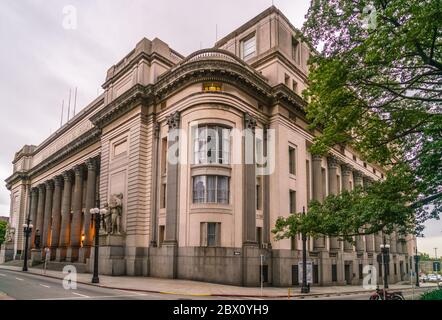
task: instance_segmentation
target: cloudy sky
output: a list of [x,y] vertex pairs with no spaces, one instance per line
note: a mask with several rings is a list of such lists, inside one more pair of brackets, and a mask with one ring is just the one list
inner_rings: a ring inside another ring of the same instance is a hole
[[[70,89],[78,87],[77,112],[95,98],[101,90],[107,69],[127,54],[144,37],[151,39],[158,37],[182,54],[187,55],[201,48],[212,47],[218,34],[218,40],[271,5],[272,0],[225,0],[221,1],[181,0],[110,0],[80,1],[46,0],[2,0],[0,7],[0,138],[0,183],[13,172],[11,162],[15,152],[25,144],[39,144],[60,126],[62,100],[67,103]],[[310,0],[274,0],[275,5],[282,10],[296,27],[301,28]],[[426,239],[419,246],[430,254],[437,245],[442,253],[442,223],[429,223]],[[9,215],[9,194],[3,183],[0,184],[0,215]],[[75,29],[65,28],[74,26],[69,18],[73,8],[77,13],[77,24]]]

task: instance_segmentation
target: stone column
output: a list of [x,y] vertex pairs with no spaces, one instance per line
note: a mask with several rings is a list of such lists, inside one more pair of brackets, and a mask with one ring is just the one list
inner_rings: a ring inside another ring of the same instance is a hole
[[363,173],[357,170],[353,172],[354,186],[357,187],[363,187]]
[[44,217],[45,197],[45,186],[46,185],[42,184],[38,186],[38,198],[37,213],[37,217],[35,227],[38,234],[40,238],[40,247],[39,245],[40,249],[42,245],[41,241],[42,239],[42,233],[44,225]]
[[375,248],[374,248],[376,253],[380,253],[381,252],[381,248],[380,247],[383,242],[382,236],[382,232],[377,232],[379,233],[376,233],[374,237],[375,237]]
[[390,236],[390,251],[392,254],[396,254],[397,252],[397,241],[396,232],[393,232]]
[[[327,158],[328,162],[328,174],[329,190],[329,194],[337,195],[339,192],[337,174],[337,169],[339,165],[339,163],[338,159],[333,156],[330,156]],[[339,251],[341,247],[340,242],[337,237],[331,237],[330,240],[330,250],[333,251]]]
[[72,205],[73,209],[73,213],[71,226],[70,237],[70,245],[68,249],[67,254],[66,260],[69,262],[74,262],[78,260],[79,249],[81,242],[81,236],[82,204],[83,182],[83,165],[78,165],[74,168],[75,178],[74,193]]
[[97,164],[97,160],[93,158],[86,160],[87,170],[87,180],[85,206],[85,210],[83,223],[84,241],[83,246],[80,251],[79,262],[86,262],[86,259],[90,257],[90,252],[93,241],[93,231],[91,228],[91,217],[90,210],[95,207],[96,193],[96,188]]
[[[312,199],[321,202],[323,201],[323,185],[325,182],[322,177],[322,156],[318,155],[312,155],[312,183],[313,181],[312,189],[313,192]],[[314,239],[314,250],[325,250],[325,239],[324,235]]]
[[70,171],[67,171],[63,173],[64,186],[61,210],[61,224],[60,233],[59,246],[57,250],[56,259],[58,261],[64,261],[66,258],[67,246],[68,248],[70,237],[71,202],[72,188],[72,175]]
[[248,114],[245,114],[245,126],[244,149],[244,164],[243,168],[244,172],[243,203],[244,207],[243,212],[244,212],[243,221],[243,245],[256,245],[256,178],[255,151],[255,136],[256,120]]
[[60,175],[54,178],[54,186],[55,184],[54,193],[52,213],[52,220],[51,243],[51,257],[56,257],[56,249],[59,244],[60,233],[61,215],[61,199],[62,193],[63,179]]
[[92,242],[92,237],[93,233],[91,229],[91,218],[90,209],[95,208],[96,192],[96,180],[97,172],[98,168],[96,159],[89,159],[86,163],[88,168],[87,179],[87,184],[86,199],[85,203],[86,209],[84,221],[84,231],[85,239],[84,246],[91,246]]
[[30,249],[34,248],[35,231],[37,226],[36,224],[37,216],[38,195],[38,188],[32,188],[31,191],[31,197],[30,212],[31,224],[35,227],[33,227],[31,236],[30,241]]
[[[351,191],[350,181],[350,177],[352,173],[353,169],[353,167],[347,164],[343,164],[341,168],[342,176],[342,187],[343,191]],[[348,241],[344,241],[344,251],[353,251],[353,245],[352,243]]]
[[153,126],[154,134],[153,132],[154,138],[153,137],[154,142],[152,154],[152,179],[151,210],[151,215],[150,224],[151,222],[150,231],[150,247],[157,247],[157,237],[158,219],[157,217],[159,208],[158,193],[158,189],[160,188],[160,184],[158,183],[159,177],[159,173],[158,173],[160,166],[160,158],[158,150],[159,150],[160,134],[160,123],[155,122]]
[[[180,140],[179,140],[180,116],[179,112],[176,112],[167,117],[167,124],[169,128],[167,145],[168,149],[167,158],[167,174],[166,181],[167,185],[166,192],[166,221],[165,240],[162,245],[165,257],[165,273],[167,278],[177,278],[178,236],[178,225],[179,199],[178,184],[180,164],[178,160],[180,150],[179,149]],[[171,152],[175,152],[175,154],[171,154]]]
[[[44,219],[44,223],[42,235],[42,249],[49,247],[50,237],[51,224],[52,212],[52,208],[53,194],[54,186],[52,181],[47,181],[45,182],[46,192],[45,200]],[[43,251],[43,256],[45,256],[44,252]]]

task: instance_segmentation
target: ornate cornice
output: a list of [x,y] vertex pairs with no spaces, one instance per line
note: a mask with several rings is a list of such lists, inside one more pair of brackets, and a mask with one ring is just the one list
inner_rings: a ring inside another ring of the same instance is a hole
[[179,112],[175,112],[168,116],[166,121],[168,126],[170,130],[177,129],[179,128],[180,124],[180,116]]
[[334,156],[333,155],[329,155],[327,158],[327,160],[328,168],[332,168],[337,169],[340,163],[341,163],[339,159],[338,159]]

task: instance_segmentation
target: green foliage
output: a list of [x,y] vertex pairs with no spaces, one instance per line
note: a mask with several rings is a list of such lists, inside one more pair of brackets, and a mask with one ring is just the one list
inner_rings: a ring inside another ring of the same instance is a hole
[[[310,102],[307,108],[307,116],[313,128],[319,128],[323,134],[316,138],[310,152],[323,155],[336,144],[347,144],[358,150],[364,159],[389,167],[396,174],[388,175],[392,182],[398,181],[398,177],[408,176],[401,185],[410,197],[410,205],[416,212],[417,231],[421,231],[421,223],[430,218],[437,218],[442,208],[442,31],[440,0],[379,0],[373,1],[355,0],[313,0],[303,30],[305,37],[313,46],[324,45],[323,51],[310,60],[309,87],[303,94]],[[376,8],[376,23],[374,28],[368,29],[363,27],[362,19],[367,15],[362,11],[371,3]],[[383,207],[382,198],[375,199],[370,197],[371,201],[376,202]],[[356,206],[359,199],[353,199]]]
[[424,293],[420,296],[420,300],[442,300],[442,289],[437,289],[435,290],[429,291]]
[[419,253],[420,261],[430,261],[432,260],[429,255],[430,254],[424,253]]
[[7,222],[5,221],[0,221],[0,245],[4,242],[5,238],[4,239],[5,235],[7,226]]
[[371,234],[381,231],[390,233],[395,230],[402,234],[413,233],[415,226],[414,210],[407,204],[415,198],[414,190],[409,190],[412,177],[406,172],[388,173],[387,180],[374,182],[368,187],[364,189],[358,188],[351,191],[345,191],[338,195],[329,195],[322,204],[317,201],[310,201],[307,215],[293,214],[287,217],[279,217],[276,222],[275,227],[272,231],[275,235],[276,240],[293,237],[300,233],[315,237],[321,235],[335,236],[350,241],[354,235]]

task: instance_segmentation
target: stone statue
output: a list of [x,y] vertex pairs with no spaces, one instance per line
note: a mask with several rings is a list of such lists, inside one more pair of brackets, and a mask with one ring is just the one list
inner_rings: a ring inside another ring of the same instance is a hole
[[5,238],[5,243],[8,243],[13,241],[15,233],[15,228],[11,227],[8,223],[6,227]]
[[117,234],[117,235],[121,234],[122,203],[123,195],[122,193],[116,194],[111,195],[109,202],[104,206],[107,210],[107,214],[103,217],[103,230],[108,234]]

